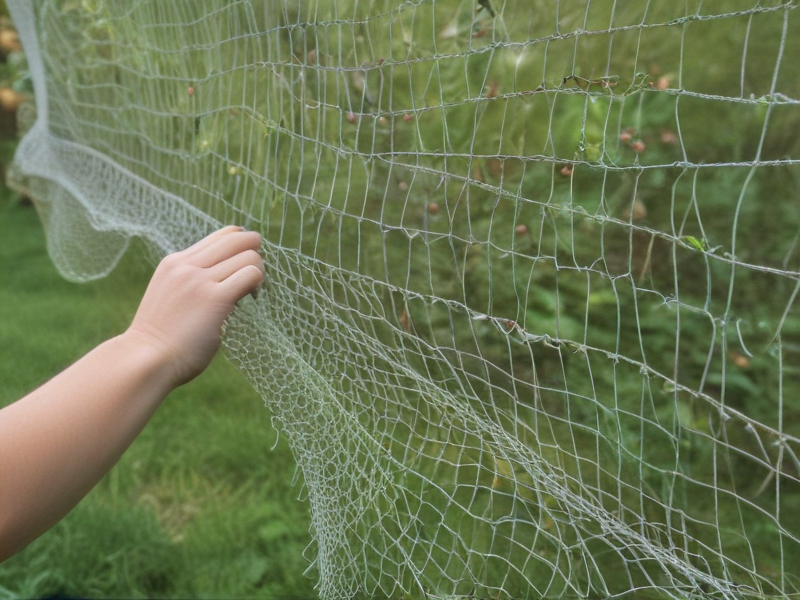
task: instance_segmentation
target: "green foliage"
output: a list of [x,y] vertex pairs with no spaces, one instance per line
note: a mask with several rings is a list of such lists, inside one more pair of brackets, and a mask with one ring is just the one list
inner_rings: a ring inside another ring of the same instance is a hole
[[[295,467],[286,444],[278,440],[260,398],[224,359],[218,359],[200,379],[172,394],[121,461],[87,498],[52,530],[0,566],[0,594],[5,598],[33,598],[59,594],[69,597],[191,598],[216,597],[315,597],[312,580],[303,575],[307,565],[302,553],[308,542],[309,519],[306,505],[296,500],[299,491],[291,485]],[[107,279],[82,286],[66,282],[55,271],[46,255],[41,227],[33,208],[11,198],[4,187],[0,199],[0,268],[0,348],[5,349],[0,360],[0,407],[13,401],[105,339],[122,331],[130,320],[151,272],[132,256]]]

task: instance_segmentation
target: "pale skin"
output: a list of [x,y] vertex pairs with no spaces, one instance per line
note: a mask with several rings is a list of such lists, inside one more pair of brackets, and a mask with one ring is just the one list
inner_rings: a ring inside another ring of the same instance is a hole
[[20,400],[0,410],[0,563],[56,524],[100,481],[137,437],[166,396],[177,387],[195,378],[206,368],[220,346],[222,325],[240,298],[259,289],[265,275],[263,261],[258,252],[261,241],[259,234],[228,226],[208,236],[190,248],[168,256],[158,265],[130,327],[122,334],[103,343],[60,374]]

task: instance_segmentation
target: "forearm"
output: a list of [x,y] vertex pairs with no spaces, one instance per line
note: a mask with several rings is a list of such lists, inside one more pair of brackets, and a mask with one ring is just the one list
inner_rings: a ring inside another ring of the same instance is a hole
[[52,380],[14,404],[0,410],[0,562],[37,537],[70,511],[119,459],[167,395],[174,388],[194,378],[206,368],[220,345],[221,327],[239,299],[258,289],[266,273],[259,251],[261,236],[235,226],[218,230],[185,250],[169,255],[158,266],[128,332],[106,342]]
[[19,401],[0,410],[0,561],[5,559],[52,526],[78,503],[117,461],[143,428],[173,386],[169,365],[154,347],[130,332],[105,342],[53,379]]

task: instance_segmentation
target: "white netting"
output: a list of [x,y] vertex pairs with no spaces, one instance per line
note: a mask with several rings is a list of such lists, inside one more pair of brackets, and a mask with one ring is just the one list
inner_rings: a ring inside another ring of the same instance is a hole
[[244,225],[264,234],[268,282],[258,302],[245,301],[227,326],[226,348],[262,395],[291,444],[303,475],[313,516],[313,556],[321,597],[699,597],[787,596],[800,590],[800,315],[794,303],[800,286],[800,145],[800,12],[795,1],[493,0],[64,0],[9,0],[36,83],[37,120],[20,145],[12,177],[33,196],[46,224],[51,255],[64,274],[80,281],[108,273],[133,236],[142,237],[159,255],[186,246],[223,222]]

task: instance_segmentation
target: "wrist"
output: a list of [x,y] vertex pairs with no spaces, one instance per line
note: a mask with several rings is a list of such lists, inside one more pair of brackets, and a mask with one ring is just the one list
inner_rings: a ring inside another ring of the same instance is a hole
[[162,389],[165,395],[181,384],[174,352],[168,343],[153,335],[136,327],[131,327],[122,334],[106,342],[112,345],[125,356],[129,357],[136,366],[141,376]]

